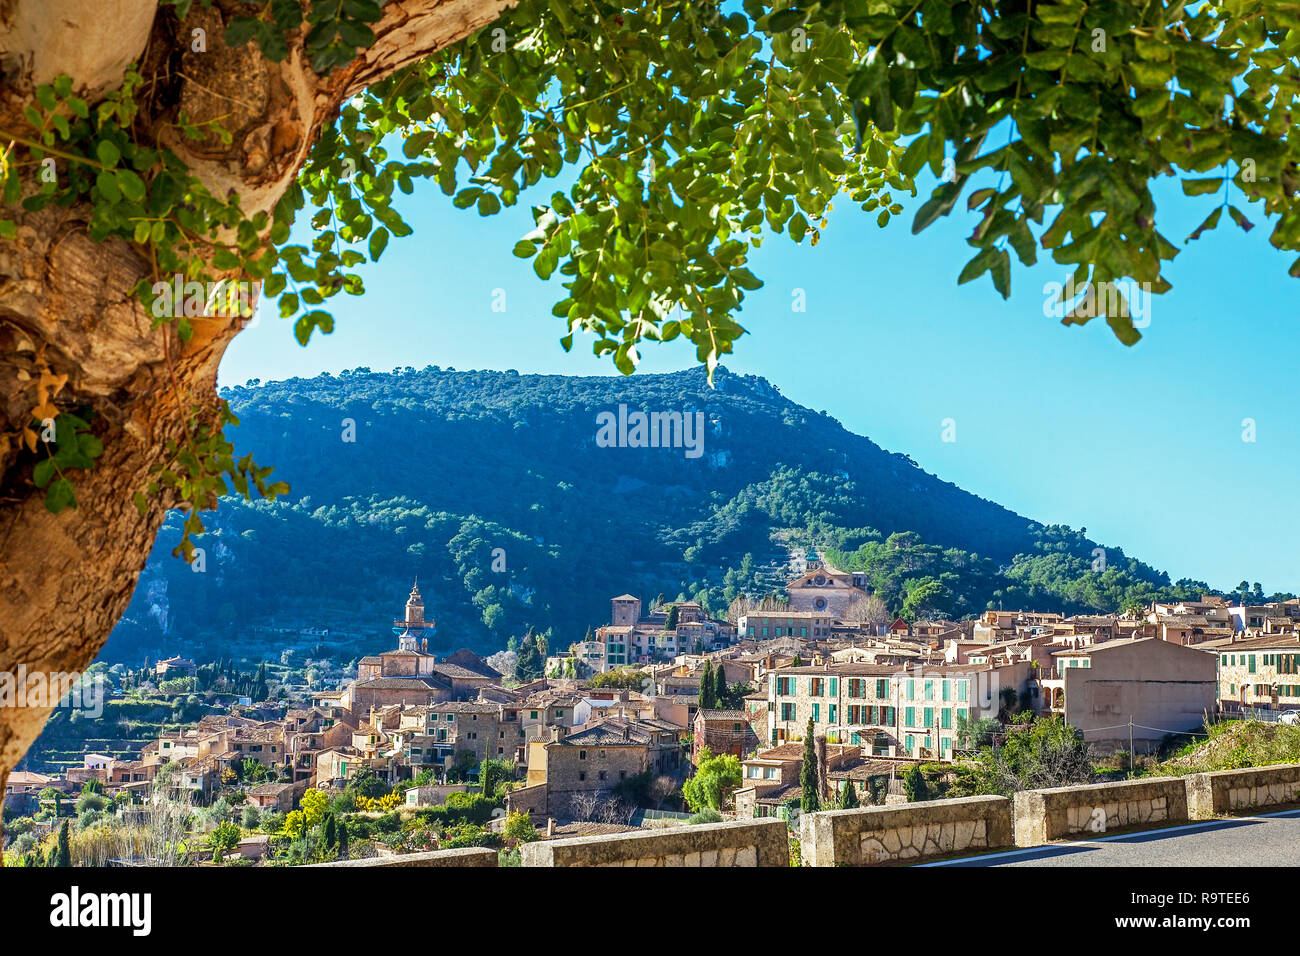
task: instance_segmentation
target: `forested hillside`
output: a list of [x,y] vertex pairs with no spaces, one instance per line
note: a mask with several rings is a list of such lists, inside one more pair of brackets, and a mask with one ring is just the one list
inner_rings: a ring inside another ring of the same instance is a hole
[[[239,450],[255,450],[293,490],[274,503],[227,500],[208,522],[201,572],[170,557],[180,519],[174,514],[158,541],[126,618],[104,652],[111,660],[190,650],[203,659],[260,626],[314,627],[367,636],[365,651],[391,642],[390,626],[417,575],[429,613],[439,621],[438,646],[495,650],[530,627],[553,633],[553,646],[565,646],[608,618],[608,598],[629,591],[648,599],[693,596],[720,613],[738,593],[758,597],[781,584],[789,547],[826,549],[839,567],[867,570],[890,611],[963,616],[1001,603],[1073,610],[1110,610],[1169,585],[1168,577],[1108,546],[1106,572],[1092,571],[1094,543],[1067,528],[1042,526],[926,473],[905,455],[889,453],[832,419],[787,400],[765,379],[719,370],[712,390],[700,369],[674,374],[585,378],[429,369],[373,373],[369,369],[227,389],[226,395],[243,424],[235,431]],[[698,457],[681,447],[607,447],[596,440],[598,414],[628,411],[703,413],[704,439]],[[1184,581],[1189,595],[1205,585]]]

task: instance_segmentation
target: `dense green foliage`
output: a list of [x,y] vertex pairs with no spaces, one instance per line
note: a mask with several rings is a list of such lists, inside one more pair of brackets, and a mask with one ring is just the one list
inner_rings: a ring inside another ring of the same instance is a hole
[[[191,141],[230,142],[219,121],[195,125],[183,111],[137,125],[135,92],[155,85],[133,69],[99,104],[72,96],[77,78],[62,76],[38,89],[0,158],[5,205],[89,204],[91,238],[133,243],[153,272],[136,290],[145,306],[155,305],[154,283],[172,277],[260,282],[302,342],[334,328],[328,299],[365,291],[358,266],[380,258],[391,237],[411,234],[393,199],[431,177],[456,206],[491,216],[546,179],[569,182],[532,209],[536,228],[513,246],[543,280],[564,277],[552,314],[565,321],[564,348],[580,334],[626,374],[636,368],[641,342],[687,339],[710,374],[745,330],[736,319],[746,292],[762,285],[748,267],[750,253],[772,231],[816,245],[835,197],[846,196],[886,225],[924,167],[944,179],[915,214],[913,232],[950,213],[969,184],[966,208],[980,217],[967,241],[976,250],[957,281],[989,274],[998,293],[1010,295],[1011,254],[1032,265],[1041,246],[1072,274],[1058,298],[1067,325],[1102,315],[1122,342],[1141,337],[1119,282],[1161,293],[1171,288],[1162,266],[1179,248],[1158,230],[1151,181],[1176,174],[1187,197],[1215,196],[1193,240],[1228,216],[1242,229],[1254,228],[1240,205],[1274,219],[1269,241],[1281,250],[1300,250],[1291,105],[1300,82],[1300,15],[1288,5],[1258,0],[1189,5],[1181,0],[1063,0],[1039,4],[958,0],[810,0],[796,4],[575,0],[522,0],[493,26],[385,79],[346,103],[316,138],[304,170],[271,214],[244,215],[238,195],[212,196],[173,151],[137,141],[136,126],[170,127]],[[144,513],[168,487],[178,492],[186,510],[178,549],[190,560],[201,511],[232,489],[273,498],[285,488],[247,454],[237,459],[223,427],[239,422],[227,407],[178,394],[187,427],[135,501]],[[372,44],[383,11],[377,0],[264,0],[230,20],[224,39],[278,62],[289,55],[289,37],[302,29],[311,68],[326,75]],[[41,461],[31,423],[22,423],[34,480],[54,512],[76,503],[68,471],[93,467],[99,440],[79,442],[76,427]],[[24,197],[19,169],[58,156],[68,171]],[[917,615],[945,597],[943,582],[922,582],[904,609]],[[294,242],[291,225],[309,218],[312,244]],[[174,312],[155,317],[190,335],[188,318]],[[167,15],[186,16],[195,0],[169,0]],[[16,221],[0,217],[0,238],[15,239]]]
[[712,754],[707,748],[703,748],[698,755],[698,764],[694,774],[682,785],[682,795],[691,811],[697,813],[707,809],[722,810],[732,792],[742,783],[740,759],[732,754]]
[[[165,532],[105,653],[111,660],[169,656],[180,646],[200,661],[228,656],[232,640],[254,640],[256,626],[328,628],[336,633],[312,653],[347,661],[393,644],[390,626],[418,574],[428,616],[438,620],[435,648],[495,651],[532,628],[558,651],[609,619],[609,597],[627,592],[698,600],[717,615],[739,594],[759,598],[783,586],[790,549],[815,543],[842,570],[864,570],[890,611],[961,618],[994,606],[1111,612],[1138,598],[1200,595],[1206,584],[1178,581],[1109,547],[1105,572],[1092,571],[1096,543],[1070,528],[1039,525],[927,474],[903,455],[890,454],[829,418],[788,401],[763,379],[718,370],[713,390],[700,371],[620,379],[406,369],[389,374],[357,372],[229,389],[228,397],[243,419],[242,438],[273,453],[295,490],[273,503],[227,500],[211,531],[195,540],[204,550],[204,574],[169,559]],[[594,444],[595,415],[622,402],[643,409],[700,409],[708,422],[701,458],[687,459],[680,449],[600,448]],[[256,661],[279,657],[277,631],[257,650]],[[256,683],[255,666],[245,665],[238,680]],[[341,440],[348,418],[355,425],[356,442]],[[607,502],[599,521],[589,518],[593,502]]]

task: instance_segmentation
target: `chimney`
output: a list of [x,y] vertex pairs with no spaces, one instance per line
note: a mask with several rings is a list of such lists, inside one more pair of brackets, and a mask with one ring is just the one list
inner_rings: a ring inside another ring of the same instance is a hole
[[555,822],[554,818],[548,818],[547,822],[546,833],[547,837],[550,838],[554,837],[555,831]]
[[550,729],[550,738],[551,742],[558,742],[562,740],[566,730],[561,726],[555,726]]
[[624,725],[622,733],[624,741],[630,741],[630,725]]

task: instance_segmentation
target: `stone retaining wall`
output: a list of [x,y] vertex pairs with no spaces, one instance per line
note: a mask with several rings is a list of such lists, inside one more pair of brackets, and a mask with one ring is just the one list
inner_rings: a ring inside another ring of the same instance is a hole
[[1188,789],[1184,778],[1162,777],[1089,785],[1022,791],[1014,794],[1013,809],[1015,843],[1020,846],[1037,846],[1054,840],[1099,835],[1121,829],[1145,825],[1182,823],[1188,821]]
[[1193,774],[1186,778],[1190,819],[1209,819],[1217,815],[1269,807],[1278,807],[1300,803],[1300,763]]
[[524,867],[625,866],[696,867],[761,866],[789,866],[789,850],[786,821],[776,819],[685,826],[651,832],[620,834],[541,841],[524,844],[521,848],[521,862]]
[[496,867],[498,863],[498,852],[492,849],[482,848],[459,848],[354,860],[341,861],[312,865],[316,867]]
[[866,865],[918,860],[923,858],[1009,846],[1012,842],[1011,800],[1001,796],[974,797],[919,802],[913,804],[811,813],[800,816],[802,862],[807,866]]

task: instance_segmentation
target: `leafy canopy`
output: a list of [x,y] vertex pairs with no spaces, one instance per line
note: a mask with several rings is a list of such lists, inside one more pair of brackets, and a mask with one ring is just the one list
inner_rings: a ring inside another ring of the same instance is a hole
[[[1159,293],[1170,288],[1162,267],[1179,249],[1157,229],[1151,181],[1177,174],[1188,197],[1216,196],[1196,239],[1227,214],[1243,229],[1253,228],[1241,205],[1275,218],[1270,240],[1279,250],[1300,250],[1300,221],[1293,204],[1297,143],[1287,137],[1297,84],[1300,12],[1271,0],[1228,0],[1218,5],[1138,0],[819,0],[799,5],[646,0],[624,7],[599,0],[523,0],[494,25],[378,83],[348,103],[320,135],[300,176],[270,216],[241,212],[238,196],[211,196],[174,152],[139,138],[135,94],[145,80],[135,72],[99,105],[78,99],[67,76],[39,89],[25,116],[32,132],[7,131],[1,172],[5,204],[91,203],[90,235],[134,243],[154,269],[138,290],[144,305],[157,305],[157,284],[174,276],[208,284],[203,308],[246,310],[230,280],[260,282],[301,343],[334,327],[328,299],[365,290],[357,267],[380,258],[391,237],[411,234],[393,199],[429,177],[459,206],[491,216],[546,178],[570,182],[532,208],[536,228],[513,246],[543,280],[561,276],[554,313],[566,323],[565,349],[582,333],[625,374],[637,367],[639,342],[687,339],[710,373],[744,331],[736,317],[746,293],[762,285],[747,263],[769,230],[817,244],[834,200],[843,195],[887,224],[924,167],[945,178],[916,213],[913,232],[950,213],[969,184],[967,208],[978,215],[961,283],[989,272],[997,292],[1010,295],[1011,254],[1031,265],[1042,247],[1070,271],[1087,304],[1065,313],[1067,325],[1101,314],[1126,344],[1140,336],[1114,283],[1127,277]],[[180,551],[203,526],[194,513],[231,491],[272,496],[285,490],[247,457],[236,462],[221,429],[236,422],[227,409],[181,394],[189,428],[136,502],[143,512],[164,486],[190,511]],[[325,75],[371,44],[382,10],[379,0],[265,0],[227,25],[228,44],[254,43],[272,61],[286,57],[290,32],[303,29],[312,68]],[[62,463],[43,467],[51,511],[76,504]],[[189,139],[230,138],[217,121],[196,121],[180,111],[168,121]],[[30,190],[24,169],[55,158],[67,172]],[[174,305],[154,317],[190,337],[190,316]],[[93,467],[94,443],[82,443],[83,458],[60,452],[69,469]],[[306,215],[314,232],[310,245],[293,241],[290,228]],[[15,239],[15,220],[0,217],[0,238]],[[195,0],[169,0],[182,18]]]

